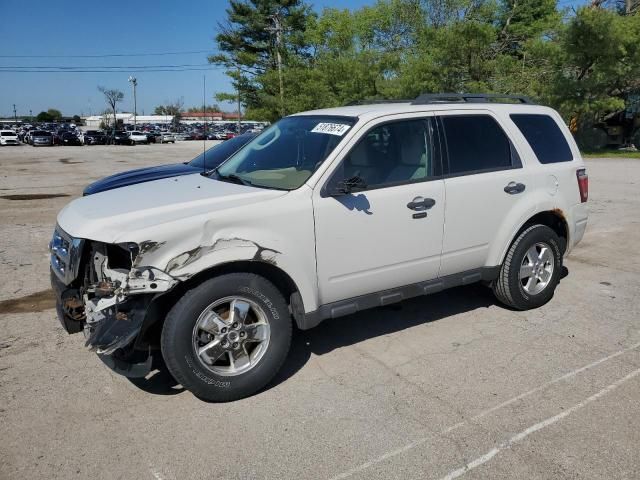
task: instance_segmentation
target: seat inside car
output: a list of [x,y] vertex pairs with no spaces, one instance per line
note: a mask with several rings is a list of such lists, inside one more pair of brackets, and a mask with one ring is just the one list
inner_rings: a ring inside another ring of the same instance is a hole
[[424,124],[421,122],[411,122],[401,131],[397,127],[393,132],[396,142],[396,150],[395,166],[391,169],[385,181],[391,183],[425,178],[428,171],[428,158],[427,154]]
[[382,179],[381,172],[383,171],[381,164],[384,160],[376,149],[372,148],[370,144],[370,138],[365,138],[351,151],[345,160],[344,165],[344,178],[347,179],[358,176],[365,180],[368,185],[375,185],[380,183]]

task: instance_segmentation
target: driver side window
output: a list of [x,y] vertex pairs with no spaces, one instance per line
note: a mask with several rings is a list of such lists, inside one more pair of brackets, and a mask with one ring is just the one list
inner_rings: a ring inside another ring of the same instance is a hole
[[424,180],[433,175],[433,151],[430,140],[430,121],[423,119],[387,123],[374,128],[365,134],[359,142],[344,159],[334,178],[336,182],[358,178],[364,180],[368,189]]

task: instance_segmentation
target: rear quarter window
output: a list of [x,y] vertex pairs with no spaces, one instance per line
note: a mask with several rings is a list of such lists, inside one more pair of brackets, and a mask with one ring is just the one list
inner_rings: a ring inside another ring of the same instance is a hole
[[522,133],[534,152],[540,163],[545,164],[549,164],[563,162],[569,162],[573,160],[573,155],[565,137],[554,119],[547,115],[541,114],[511,114],[510,117]]

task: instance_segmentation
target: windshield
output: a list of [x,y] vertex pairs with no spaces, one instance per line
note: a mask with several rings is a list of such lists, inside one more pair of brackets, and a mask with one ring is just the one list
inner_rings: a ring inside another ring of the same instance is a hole
[[290,190],[296,189],[303,185],[339,143],[355,122],[354,118],[331,116],[293,116],[284,118],[270,127],[240,150],[216,171],[221,179],[228,178],[235,178],[254,186]]
[[0,132],[0,135],[3,136],[15,136],[17,135],[13,132],[12,132],[2,131],[4,132]]
[[189,165],[204,170],[210,170],[215,168],[232,155],[248,142],[255,137],[255,134],[244,134],[209,148],[205,153],[202,153],[188,163]]

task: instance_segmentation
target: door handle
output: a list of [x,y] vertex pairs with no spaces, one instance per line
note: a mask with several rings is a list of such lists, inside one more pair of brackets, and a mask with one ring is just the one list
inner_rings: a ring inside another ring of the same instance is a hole
[[526,187],[525,185],[521,183],[517,183],[512,181],[513,182],[509,182],[504,188],[504,191],[509,194],[511,194],[511,195],[520,193],[524,191]]
[[417,211],[425,211],[433,207],[436,203],[435,199],[429,198],[425,198],[418,196],[413,199],[412,201],[407,204],[407,208]]

